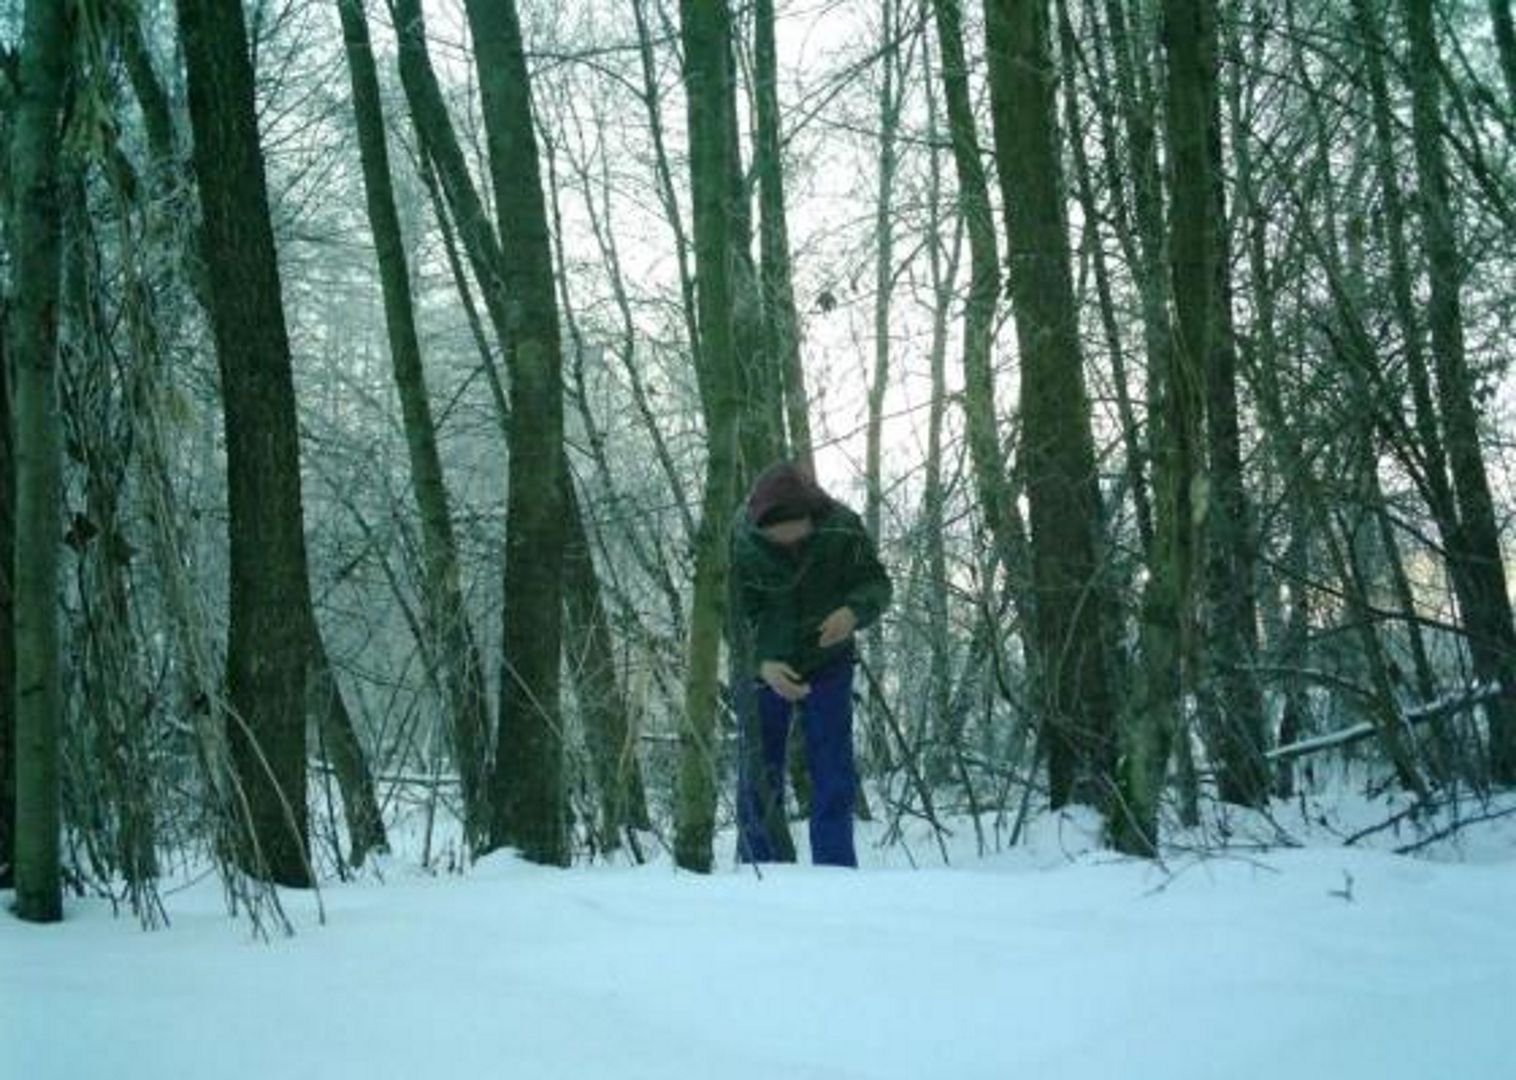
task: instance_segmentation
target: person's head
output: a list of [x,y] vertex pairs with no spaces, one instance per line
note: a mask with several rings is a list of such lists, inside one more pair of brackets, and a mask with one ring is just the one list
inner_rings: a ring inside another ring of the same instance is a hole
[[749,520],[768,541],[785,547],[800,542],[813,532],[815,516],[828,504],[828,498],[803,466],[789,462],[779,462],[764,470],[755,481],[748,497],[746,509]]

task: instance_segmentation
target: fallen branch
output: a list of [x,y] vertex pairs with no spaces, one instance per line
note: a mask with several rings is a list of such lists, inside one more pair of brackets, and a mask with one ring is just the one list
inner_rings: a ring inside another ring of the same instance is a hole
[[[1403,726],[1408,727],[1447,718],[1487,702],[1510,696],[1516,696],[1516,686],[1487,685],[1476,687],[1462,694],[1451,696],[1399,713]],[[1363,722],[1339,731],[1289,744],[1266,752],[1265,758],[1270,761],[1282,761],[1348,745],[1374,737],[1381,730],[1375,722]]]

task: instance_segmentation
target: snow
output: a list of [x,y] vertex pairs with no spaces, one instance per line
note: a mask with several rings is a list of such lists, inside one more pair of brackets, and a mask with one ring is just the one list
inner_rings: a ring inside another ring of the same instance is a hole
[[[1027,845],[977,858],[970,824],[956,820],[952,866],[924,864],[934,846],[918,833],[912,870],[901,847],[876,848],[878,825],[861,832],[862,871],[787,866],[687,875],[664,863],[543,869],[499,853],[458,874],[427,875],[399,855],[359,882],[324,887],[325,925],[309,892],[283,895],[297,934],[262,942],[226,914],[219,885],[208,879],[167,896],[172,927],[150,934],[100,901],[71,900],[65,923],[43,928],[0,917],[0,1076],[22,1078],[347,1078],[502,1076],[525,1078],[1058,1078],[1495,1078],[1516,1075],[1509,1023],[1516,971],[1516,815],[1473,826],[1415,858],[1385,851],[1408,837],[1376,833],[1380,851],[1341,846],[1330,834],[1392,816],[1382,802],[1353,812],[1281,805],[1273,822],[1231,822],[1232,850],[1170,854],[1160,866],[1098,851],[1089,820],[1061,815],[1035,821]],[[1259,847],[1282,830],[1304,847]]]

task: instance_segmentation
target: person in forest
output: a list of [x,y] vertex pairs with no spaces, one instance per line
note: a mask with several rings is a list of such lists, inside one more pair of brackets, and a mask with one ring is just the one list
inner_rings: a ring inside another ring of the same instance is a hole
[[892,584],[858,515],[823,491],[805,468],[782,461],[766,469],[755,481],[734,524],[733,561],[737,615],[751,626],[755,642],[757,706],[754,721],[744,727],[738,782],[738,859],[751,863],[792,857],[792,847],[775,834],[787,828],[783,811],[786,744],[793,713],[799,709],[812,791],[809,831],[814,864],[857,866],[852,827],[857,782],[852,737],[852,689],[855,661],[854,634],[877,620],[891,600]]

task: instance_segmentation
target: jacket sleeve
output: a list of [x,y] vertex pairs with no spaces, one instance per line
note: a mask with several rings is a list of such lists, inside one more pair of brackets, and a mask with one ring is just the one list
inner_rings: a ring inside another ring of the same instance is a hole
[[850,584],[845,601],[857,617],[857,629],[861,630],[873,624],[888,607],[891,601],[893,589],[891,579],[878,557],[874,542],[860,521],[855,521],[852,531]]

